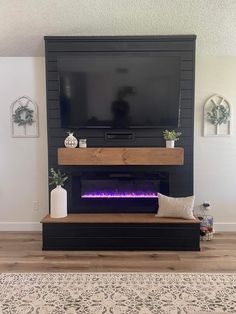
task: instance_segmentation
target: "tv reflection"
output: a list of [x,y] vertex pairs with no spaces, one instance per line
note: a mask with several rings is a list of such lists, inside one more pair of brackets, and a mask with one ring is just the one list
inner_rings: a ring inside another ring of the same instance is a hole
[[136,91],[134,87],[128,86],[124,86],[119,89],[117,93],[117,98],[116,100],[112,102],[111,106],[112,116],[113,114],[112,127],[115,128],[127,128],[130,126],[131,122],[130,110],[130,106],[129,102],[124,99],[128,96],[137,94],[136,93]]

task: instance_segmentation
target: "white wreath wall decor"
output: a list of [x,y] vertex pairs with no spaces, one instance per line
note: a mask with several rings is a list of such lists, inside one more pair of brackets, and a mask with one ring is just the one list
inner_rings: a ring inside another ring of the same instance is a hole
[[228,100],[223,96],[215,94],[206,101],[204,105],[203,130],[203,136],[230,136],[232,131],[232,108]]
[[37,105],[30,97],[26,96],[22,96],[18,98],[11,104],[11,106],[10,113],[11,117],[12,137],[38,137],[38,110]]

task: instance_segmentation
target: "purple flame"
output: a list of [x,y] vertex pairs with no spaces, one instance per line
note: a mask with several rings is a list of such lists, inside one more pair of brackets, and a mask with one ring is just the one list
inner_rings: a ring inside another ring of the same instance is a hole
[[84,198],[158,198],[158,197],[157,193],[149,192],[122,192],[124,193],[118,192],[96,192],[92,193],[87,193],[82,195],[81,197]]

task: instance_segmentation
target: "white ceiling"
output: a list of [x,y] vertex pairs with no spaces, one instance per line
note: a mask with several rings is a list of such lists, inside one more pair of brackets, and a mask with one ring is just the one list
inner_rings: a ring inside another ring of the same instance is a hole
[[79,36],[94,35],[161,35],[184,34],[197,34],[197,53],[218,56],[227,55],[236,56],[236,0],[0,0],[0,56],[44,56],[44,43],[43,36],[48,35],[75,35]]

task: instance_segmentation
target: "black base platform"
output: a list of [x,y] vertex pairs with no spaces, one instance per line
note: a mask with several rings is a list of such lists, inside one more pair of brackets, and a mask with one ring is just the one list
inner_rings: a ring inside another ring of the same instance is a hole
[[200,235],[199,231],[200,227],[199,222],[194,220],[188,221],[182,219],[162,218],[158,218],[151,214],[97,214],[93,215],[83,214],[77,214],[59,219],[52,219],[48,216],[42,220],[43,228],[43,250],[171,250],[200,251]]

